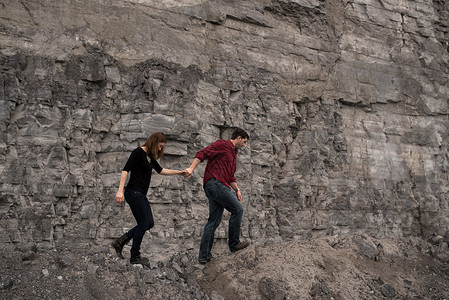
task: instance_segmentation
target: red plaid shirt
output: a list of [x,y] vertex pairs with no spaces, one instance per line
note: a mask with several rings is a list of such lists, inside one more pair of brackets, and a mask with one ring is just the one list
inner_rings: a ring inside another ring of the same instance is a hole
[[230,188],[230,183],[236,181],[234,174],[236,170],[237,152],[233,144],[230,140],[217,140],[217,141],[199,151],[195,157],[201,160],[202,163],[206,159],[208,160],[205,171],[203,182],[205,185],[210,179],[214,178]]

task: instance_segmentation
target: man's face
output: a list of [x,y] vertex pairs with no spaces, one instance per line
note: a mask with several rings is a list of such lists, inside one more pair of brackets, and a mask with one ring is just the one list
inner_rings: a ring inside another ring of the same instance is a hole
[[236,140],[235,148],[238,150],[239,149],[245,146],[246,143],[248,139],[247,138],[243,139],[240,137],[239,136]]

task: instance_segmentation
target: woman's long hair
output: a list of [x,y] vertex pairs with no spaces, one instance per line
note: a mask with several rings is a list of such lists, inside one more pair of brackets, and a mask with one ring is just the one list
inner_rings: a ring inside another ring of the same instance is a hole
[[157,159],[162,158],[164,154],[164,148],[161,148],[163,149],[159,151],[159,143],[167,143],[167,139],[165,135],[161,132],[155,132],[147,139],[143,146],[146,147],[147,155],[155,159]]

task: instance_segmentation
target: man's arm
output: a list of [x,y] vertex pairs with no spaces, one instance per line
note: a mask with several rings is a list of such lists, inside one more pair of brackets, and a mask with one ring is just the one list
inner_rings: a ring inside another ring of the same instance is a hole
[[184,173],[187,178],[190,178],[193,173],[193,172],[198,165],[200,162],[201,164],[201,160],[197,158],[194,158],[194,159],[190,167],[183,171],[186,173]]
[[231,182],[230,185],[232,189],[233,189],[236,194],[237,198],[241,203],[242,197],[239,187],[238,189],[238,186],[236,182]]

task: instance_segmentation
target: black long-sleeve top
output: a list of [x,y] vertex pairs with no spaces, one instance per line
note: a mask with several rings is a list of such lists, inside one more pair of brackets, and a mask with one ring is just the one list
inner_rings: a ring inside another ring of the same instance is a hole
[[159,164],[154,158],[150,158],[144,150],[140,146],[131,153],[129,158],[122,171],[131,172],[130,177],[126,189],[130,189],[139,191],[146,195],[148,191],[151,179],[151,176],[153,168],[158,174],[162,171],[162,167]]

